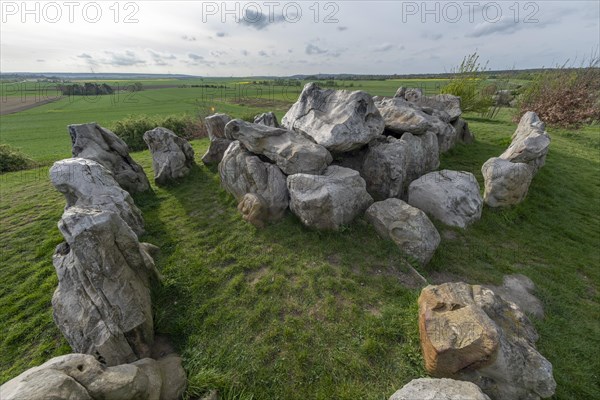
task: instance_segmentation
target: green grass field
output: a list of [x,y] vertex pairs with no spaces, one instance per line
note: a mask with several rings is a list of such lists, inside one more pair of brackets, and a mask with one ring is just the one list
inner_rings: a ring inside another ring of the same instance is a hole
[[[290,213],[283,220],[260,231],[241,220],[234,199],[220,188],[217,169],[204,167],[199,161],[209,142],[205,139],[192,141],[199,165],[178,186],[153,188],[153,193],[136,196],[135,201],[144,214],[147,232],[142,239],[162,248],[156,262],[165,280],[153,294],[156,332],[170,336],[183,357],[190,384],[188,395],[193,398],[211,389],[218,389],[226,399],[385,399],[413,378],[425,376],[419,344],[416,301],[420,289],[411,284],[397,247],[380,239],[362,217],[338,232],[318,232],[307,229]],[[500,284],[503,274],[520,273],[532,278],[546,310],[545,320],[533,320],[541,338],[537,348],[553,365],[558,388],[555,399],[600,399],[600,180],[600,138],[598,125],[575,131],[547,128],[553,139],[545,167],[536,175],[526,200],[518,206],[501,211],[485,208],[481,220],[465,231],[436,224],[443,239],[432,262],[418,271],[433,283],[448,278],[483,284]],[[4,328],[0,340],[0,383],[51,357],[71,351],[52,321],[51,296],[58,282],[51,261],[54,247],[63,240],[56,226],[64,206],[64,198],[49,184],[46,168],[0,175],[0,250],[0,319]],[[1,139],[46,164],[70,154],[70,142],[65,128],[68,123],[95,121],[110,126],[111,122],[130,114],[147,114],[196,112],[197,89],[163,89],[140,92],[140,102],[123,108],[102,100],[98,103],[62,101],[1,118]],[[459,146],[443,156],[441,167],[474,172],[482,188],[481,164],[505,149],[515,128],[507,111],[494,120],[467,115],[476,143]],[[216,110],[239,116],[267,110],[244,101],[236,104],[221,100],[214,102]],[[132,154],[152,178],[151,155],[145,151]],[[372,94],[393,94],[399,82],[387,82],[387,88],[373,89]]]

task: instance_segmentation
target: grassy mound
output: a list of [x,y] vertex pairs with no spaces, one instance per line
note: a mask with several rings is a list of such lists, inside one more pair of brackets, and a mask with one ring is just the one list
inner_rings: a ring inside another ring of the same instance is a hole
[[27,156],[5,144],[0,144],[0,173],[18,171],[30,168],[34,164],[32,160],[27,157]]
[[[190,381],[189,395],[193,398],[214,387],[231,399],[384,399],[412,379],[425,375],[418,338],[416,298],[420,292],[393,244],[381,240],[362,218],[339,232],[317,232],[304,228],[293,215],[261,231],[242,221],[233,199],[220,188],[217,170],[199,165],[178,187],[154,188],[154,193],[136,196],[135,201],[144,213],[148,233],[141,239],[161,247],[156,263],[164,276],[163,285],[154,292],[155,323],[158,333],[169,335],[182,355]],[[600,398],[598,374],[600,367],[600,261],[597,246],[600,241],[600,140],[595,126],[576,132],[549,129],[552,142],[546,165],[535,177],[525,202],[511,209],[497,211],[486,208],[480,221],[465,231],[437,225],[443,240],[431,264],[419,271],[431,282],[459,279],[472,283],[500,284],[503,274],[523,273],[537,283],[537,294],[545,306],[547,319],[534,321],[541,337],[537,348],[552,362],[558,386],[556,399]],[[46,169],[0,175],[2,190],[1,206],[0,315],[4,328],[0,341],[0,383],[53,356],[71,351],[52,321],[50,299],[58,281],[51,263],[53,249],[62,239],[56,227],[65,201],[49,184]],[[441,167],[474,172],[483,188],[480,166],[490,157],[499,155],[506,147],[515,128],[507,114],[497,121],[469,117],[470,127],[478,139],[471,145],[457,147],[443,157]],[[146,151],[132,154],[151,177],[151,157]],[[204,139],[192,142],[199,159],[209,143]]]

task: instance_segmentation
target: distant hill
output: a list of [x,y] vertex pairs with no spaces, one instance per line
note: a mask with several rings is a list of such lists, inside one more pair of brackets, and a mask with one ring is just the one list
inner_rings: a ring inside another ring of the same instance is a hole
[[38,73],[18,72],[16,73],[0,73],[0,79],[55,79],[78,80],[88,80],[92,81],[97,80],[117,80],[148,79],[194,79],[201,78],[200,76],[196,76],[181,74],[152,74],[130,73],[60,73],[56,72],[48,73]]

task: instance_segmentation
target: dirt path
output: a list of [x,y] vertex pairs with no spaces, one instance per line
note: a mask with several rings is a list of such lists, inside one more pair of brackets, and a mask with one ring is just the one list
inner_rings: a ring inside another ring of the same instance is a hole
[[61,97],[52,98],[39,100],[34,98],[36,97],[22,99],[20,96],[14,96],[8,97],[8,96],[0,99],[0,115],[4,115],[16,113],[22,111],[36,107],[53,102],[61,98]]

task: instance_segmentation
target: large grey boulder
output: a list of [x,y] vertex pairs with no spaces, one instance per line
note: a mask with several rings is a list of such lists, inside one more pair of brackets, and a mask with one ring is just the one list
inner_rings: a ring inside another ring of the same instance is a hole
[[472,143],[475,139],[473,133],[470,131],[469,126],[467,121],[461,118],[459,118],[452,122],[451,123],[454,128],[455,128],[457,139],[466,144]]
[[423,91],[422,89],[418,88],[407,88],[404,93],[404,97],[407,101],[414,102],[418,101],[418,100],[424,96]]
[[317,143],[325,147],[332,152],[346,152],[363,146],[382,133],[384,129],[384,121],[374,104],[370,95],[362,91],[349,91],[326,89],[321,89],[314,83],[308,83],[304,88],[297,101],[286,113],[281,122],[283,127],[311,136]]
[[429,215],[448,225],[464,228],[481,218],[483,201],[481,197],[479,185],[473,174],[467,172],[447,170],[443,170],[429,173],[412,182],[409,186],[407,203],[424,211]]
[[162,127],[158,127],[144,133],[143,138],[149,149],[152,155],[153,161],[154,178],[157,185],[162,185],[170,183],[188,175],[191,169],[195,165],[194,156],[194,151],[192,147],[185,139],[181,138],[171,131]]
[[232,142],[230,139],[215,138],[211,140],[208,147],[207,152],[203,155],[202,160],[203,163],[208,165],[213,164],[218,164],[222,159],[225,152],[229,146]]
[[204,119],[205,127],[206,127],[208,136],[211,141],[215,139],[225,139],[225,126],[232,118],[226,114],[218,113],[209,116]]
[[404,198],[410,182],[419,177],[438,168],[439,162],[438,142],[436,137],[431,131],[419,136],[406,133],[399,139],[392,137],[383,137],[373,140],[369,145],[360,171],[367,184],[367,191],[377,200],[383,200],[391,197]]
[[513,274],[511,275],[505,275],[501,286],[485,286],[495,293],[499,295],[506,301],[515,303],[521,310],[540,319],[544,319],[544,308],[542,302],[533,294],[535,291],[535,285],[533,281],[525,275],[519,274]]
[[419,298],[419,328],[426,369],[432,375],[438,377],[450,377],[475,383],[493,400],[512,400],[549,398],[554,394],[556,383],[553,378],[552,364],[538,352],[535,346],[538,336],[533,325],[516,304],[505,300],[491,290],[478,285],[470,285],[460,282],[427,287],[423,289]]
[[264,161],[244,148],[239,141],[233,141],[225,153],[223,159],[219,165],[219,172],[222,186],[240,202],[246,194],[251,193],[259,195],[267,210],[268,220],[273,221],[280,219],[284,214],[288,206],[289,199],[285,176],[277,166]]
[[486,161],[482,167],[482,172],[485,184],[484,195],[484,200],[487,205],[491,207],[501,207],[514,205],[523,201],[527,194],[528,190],[533,178],[532,168],[528,164],[522,163],[514,163],[501,158],[494,157]]
[[422,134],[433,128],[432,121],[429,115],[418,109],[401,97],[382,99],[374,104],[381,114],[385,122],[385,130],[401,135],[405,132],[409,132],[416,135]]
[[451,122],[457,120],[461,116],[462,112],[460,102],[460,97],[449,94],[439,94],[432,96],[422,96],[411,102],[414,104],[422,108],[430,108],[435,110],[442,111],[448,115],[448,121]]
[[523,115],[515,132],[512,137],[512,141],[510,145],[500,157],[500,158],[508,160],[512,162],[526,163],[531,167],[534,174],[544,165],[546,156],[548,152],[550,143],[550,137],[545,131],[545,125],[539,118],[536,113],[529,111]]
[[381,100],[375,103],[385,121],[385,129],[390,132],[396,135],[402,135],[405,131],[417,135],[421,135],[427,132],[432,132],[438,137],[438,148],[441,153],[445,152],[454,146],[458,139],[456,129],[450,124],[448,114],[444,113],[445,117],[441,118],[442,112],[433,114],[433,110],[429,113],[410,102],[400,97],[396,97]]
[[266,112],[268,113],[263,113],[259,115],[255,116],[254,121],[255,124],[259,124],[276,128],[280,127],[276,116],[273,112]]
[[276,164],[285,174],[290,175],[298,173],[319,174],[332,162],[332,156],[326,148],[314,142],[311,138],[300,133],[281,128],[275,128],[264,125],[251,123],[238,119],[229,122],[226,126],[226,135],[228,139],[237,140],[245,146],[250,152],[264,156]]
[[349,223],[357,216],[363,213],[374,201],[366,190],[366,184],[357,171],[337,166],[329,166],[322,175],[297,174],[288,176],[287,185],[290,195],[290,209],[306,226],[318,229],[328,229],[337,230],[341,226]]
[[231,121],[231,117],[225,114],[214,114],[204,119],[205,125],[210,141],[209,148],[202,158],[202,162],[207,165],[214,164],[218,164],[222,159],[225,152],[231,143],[232,141],[225,137],[225,127],[228,122]]
[[508,206],[520,203],[526,197],[531,181],[539,169],[544,165],[546,156],[548,152],[550,143],[550,137],[545,131],[545,125],[534,112],[528,112],[523,115],[517,128],[513,135],[511,144],[500,157],[487,160],[482,167],[485,184],[484,201],[491,207],[497,207]]
[[414,258],[424,265],[428,263],[432,257],[440,242],[440,235],[433,224],[423,211],[411,206],[400,199],[391,198],[384,201],[377,202],[371,205],[367,210],[365,214],[366,218],[374,227],[377,232],[382,238],[390,240],[396,243],[401,250],[408,255]]
[[74,351],[94,355],[109,366],[130,362],[149,356],[154,336],[150,289],[151,283],[159,277],[150,253],[151,245],[140,243],[134,232],[116,212],[86,208],[71,207],[66,209],[58,225],[66,242],[57,247],[53,259],[59,283],[52,300],[54,320]]
[[392,395],[388,400],[490,400],[488,396],[484,394],[478,386],[470,382],[456,380],[444,378],[440,379],[424,378],[414,379]]
[[119,186],[110,171],[95,161],[81,158],[72,158],[55,162],[50,170],[50,179],[55,188],[65,196],[67,209],[71,207],[88,207],[117,212],[139,237],[144,231],[144,223],[141,211],[136,206],[130,194]]
[[112,132],[95,123],[87,124],[69,125],[68,130],[70,134],[72,143],[72,153],[73,157],[89,159],[97,162],[109,170],[121,187],[132,194],[145,191],[150,189],[150,185],[143,168],[130,157],[128,147],[125,142]]
[[37,367],[32,368],[0,386],[0,392],[3,400],[46,400],[50,399],[83,400],[179,400],[186,387],[185,372],[181,365],[181,358],[171,356],[158,360],[147,358],[128,364],[108,367],[98,361],[94,356],[76,353],[56,357]]

